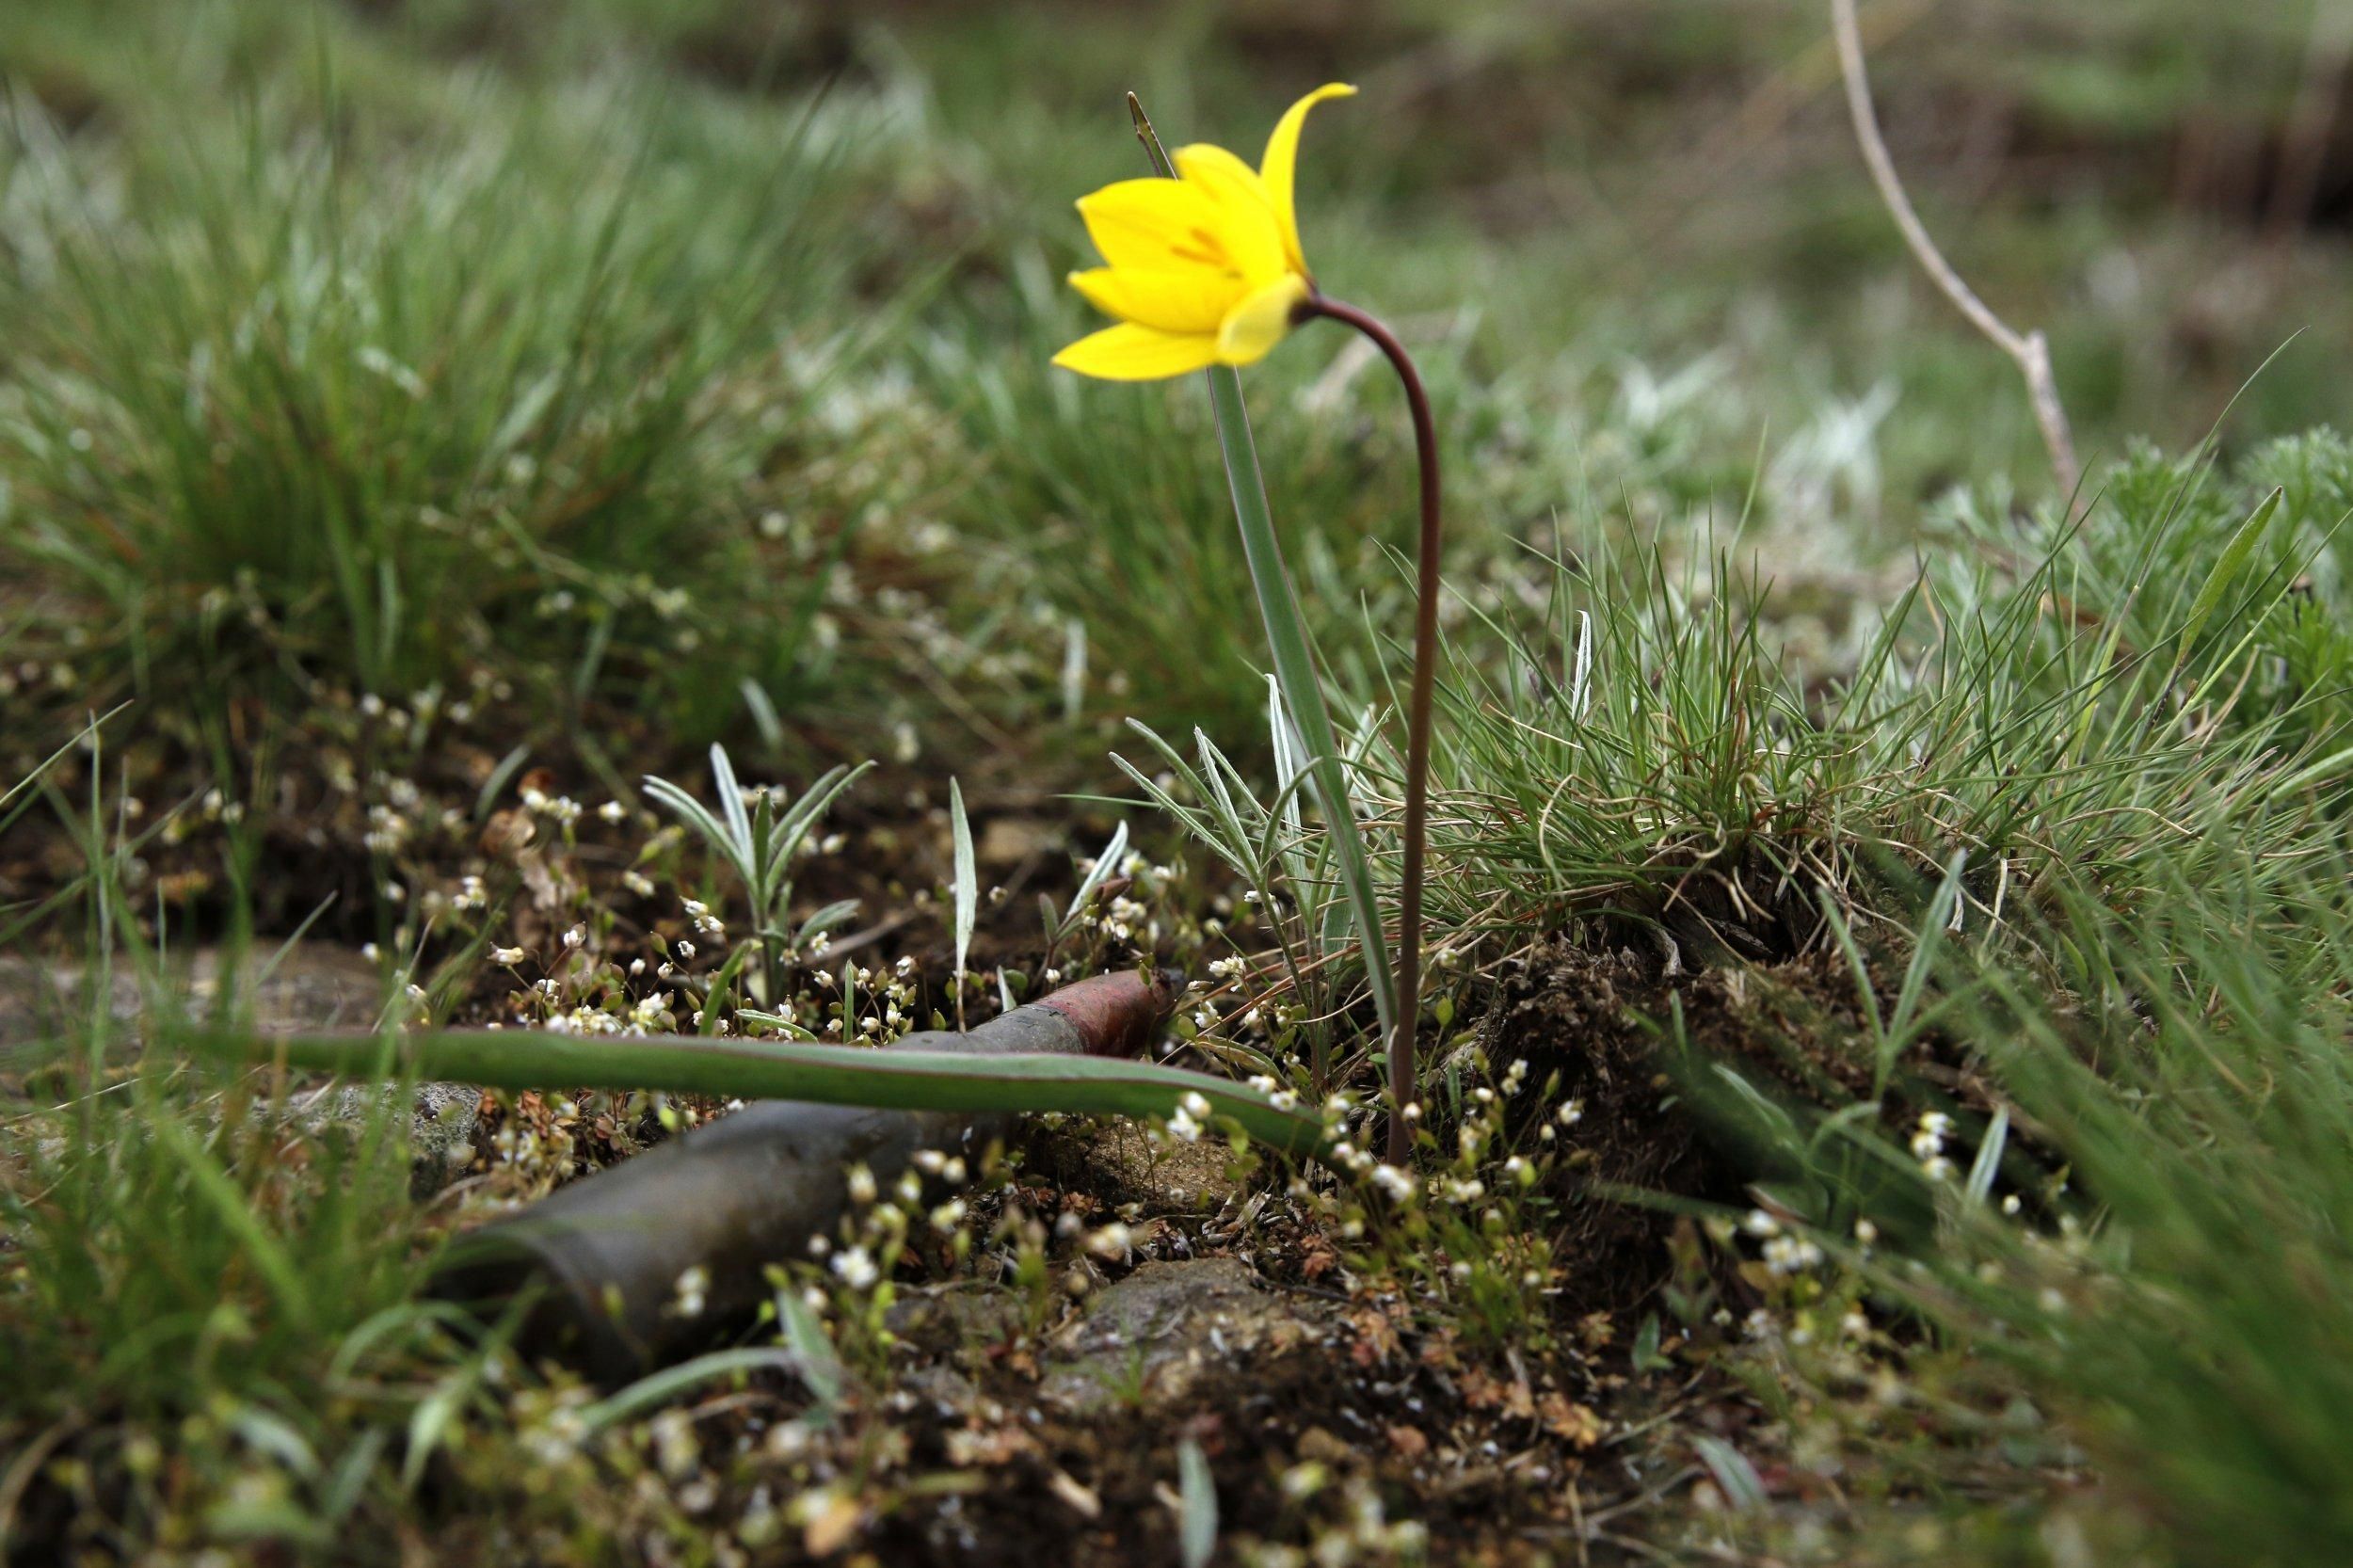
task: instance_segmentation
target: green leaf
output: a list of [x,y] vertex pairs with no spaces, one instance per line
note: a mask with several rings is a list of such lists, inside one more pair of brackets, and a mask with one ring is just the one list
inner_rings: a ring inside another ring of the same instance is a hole
[[1051,1053],[987,1054],[901,1048],[880,1049],[692,1036],[583,1037],[532,1030],[462,1029],[414,1032],[392,1039],[366,1033],[197,1036],[200,1052],[368,1078],[407,1075],[516,1090],[600,1087],[748,1098],[776,1098],[903,1110],[1169,1116],[1193,1094],[1208,1103],[1209,1119],[1229,1118],[1250,1137],[1278,1152],[1304,1157],[1323,1144],[1324,1124],[1313,1111],[1278,1105],[1262,1092],[1210,1075],[1142,1062]]
[[1248,566],[1269,639],[1277,682],[1311,760],[1309,779],[1336,851],[1342,887],[1364,956],[1364,966],[1385,1041],[1393,1037],[1397,1005],[1384,927],[1369,862],[1344,778],[1340,749],[1317,672],[1304,616],[1297,601],[1271,516],[1237,373],[1231,367],[1216,366],[1207,371],[1224,458]]
[[1632,1365],[1637,1371],[1644,1372],[1673,1369],[1673,1362],[1661,1352],[1662,1329],[1658,1316],[1655,1312],[1646,1315],[1639,1327],[1632,1352]]
[[1206,1568],[1214,1552],[1219,1529],[1219,1512],[1213,1479],[1203,1450],[1195,1441],[1187,1437],[1178,1444],[1180,1522],[1180,1557],[1185,1568]]
[[2191,605],[2182,632],[2180,646],[2185,658],[2242,570],[2282,501],[2283,488],[2274,488],[2233,536]]
[[714,1352],[648,1375],[581,1412],[581,1421],[591,1435],[657,1407],[689,1388],[712,1379],[765,1368],[799,1371],[801,1365],[794,1352],[775,1348],[749,1348]]
[[840,1405],[847,1384],[847,1374],[823,1321],[796,1290],[780,1289],[775,1297],[783,1336],[802,1379],[824,1420],[830,1421]]
[[955,969],[959,984],[967,968],[970,943],[976,923],[978,894],[976,858],[958,780],[951,778],[951,817],[953,840],[954,878],[954,949]]
[[1987,1203],[1999,1174],[2000,1162],[2006,1146],[2009,1126],[2009,1114],[2007,1107],[1999,1107],[1996,1111],[1981,1141],[1965,1184],[1965,1195],[1972,1205],[1982,1207]]
[[1693,1439],[1694,1447],[1727,1504],[1737,1512],[1765,1508],[1770,1500],[1763,1482],[1751,1462],[1730,1444],[1711,1435],[1700,1434]]

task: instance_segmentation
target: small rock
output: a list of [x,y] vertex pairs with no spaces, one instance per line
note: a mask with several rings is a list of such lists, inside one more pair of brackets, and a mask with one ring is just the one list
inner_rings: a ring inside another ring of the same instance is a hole
[[[242,1014],[259,1029],[369,1028],[376,1024],[386,998],[386,979],[376,964],[352,950],[306,941],[282,950],[260,945],[246,954],[234,988]],[[88,1016],[92,972],[88,965],[11,955],[0,956],[0,1045],[21,1044],[60,1032]],[[179,999],[193,1016],[206,1016],[222,994],[227,957],[220,948],[203,948],[193,953],[179,983]],[[108,975],[107,1011],[112,1021],[135,1031],[147,1007],[136,967],[121,962]]]
[[[382,968],[358,952],[323,943],[300,942],[285,947],[257,943],[231,977],[228,954],[221,948],[199,948],[177,973],[178,1001],[197,1019],[213,1013],[225,990],[237,998],[238,1016],[262,1032],[375,1028],[381,1016],[389,988]],[[0,955],[0,1047],[70,1034],[76,1021],[88,1019],[92,972],[86,965]],[[480,1093],[460,1084],[418,1084],[410,1112],[411,1189],[421,1197],[437,1191],[471,1161]],[[399,1092],[393,1087],[350,1086],[297,1098],[295,1113],[313,1128],[332,1123],[359,1124],[372,1106]],[[136,968],[123,963],[110,973],[106,1003],[110,1018],[123,1031],[118,1050],[136,1050],[147,1001]]]
[[1074,1415],[1093,1414],[1123,1402],[1152,1411],[1182,1401],[1212,1376],[1262,1376],[1271,1358],[1328,1338],[1335,1325],[1330,1310],[1322,1302],[1263,1289],[1251,1268],[1237,1259],[1221,1257],[1181,1262],[1149,1262],[1097,1294],[1088,1314],[1052,1337],[1039,1396],[1042,1402]]
[[1016,1293],[1000,1287],[963,1283],[910,1292],[894,1301],[886,1317],[886,1326],[893,1336],[915,1351],[935,1357],[954,1358],[1008,1343],[1023,1330],[1023,1304]]
[[[474,1157],[473,1136],[478,1121],[481,1091],[459,1084],[428,1081],[415,1085],[410,1110],[408,1129],[412,1195],[428,1197],[467,1168]],[[400,1091],[397,1085],[347,1085],[332,1091],[321,1105],[314,1102],[306,1120],[314,1128],[338,1124],[358,1128],[376,1106],[388,1105]]]

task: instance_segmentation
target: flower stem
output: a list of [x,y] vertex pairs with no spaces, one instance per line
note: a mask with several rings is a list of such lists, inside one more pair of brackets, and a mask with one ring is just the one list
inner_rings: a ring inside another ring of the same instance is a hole
[[1428,807],[1427,800],[1440,592],[1439,561],[1442,536],[1441,480],[1434,420],[1424,385],[1409,354],[1385,323],[1358,309],[1316,294],[1303,312],[1330,318],[1358,330],[1387,358],[1401,380],[1411,413],[1418,459],[1420,520],[1418,538],[1415,658],[1408,702],[1408,744],[1401,922],[1394,983],[1396,1003],[1388,1057],[1390,1089],[1394,1104],[1387,1142],[1388,1162],[1404,1165],[1410,1151],[1410,1128],[1403,1112],[1416,1097],[1415,1057],[1420,990],[1420,949]]

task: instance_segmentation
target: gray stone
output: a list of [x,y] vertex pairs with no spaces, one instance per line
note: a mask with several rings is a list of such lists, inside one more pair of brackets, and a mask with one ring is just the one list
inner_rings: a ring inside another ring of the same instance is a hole
[[[261,1032],[374,1028],[387,1000],[387,980],[378,964],[354,950],[303,941],[285,948],[261,943],[246,954],[231,986],[228,956],[218,948],[198,949],[173,975],[177,1004],[197,1019],[212,1014],[226,990],[237,998],[237,1016]],[[93,971],[88,965],[0,954],[0,1048],[70,1035],[74,1024],[88,1019]],[[438,1190],[471,1162],[480,1093],[463,1085],[429,1082],[416,1086],[408,1124],[413,1190],[423,1196]],[[362,1122],[371,1107],[400,1092],[391,1086],[347,1086],[297,1096],[291,1110],[297,1120],[312,1128]],[[133,966],[119,963],[108,977],[105,1009],[122,1035],[114,1045],[118,1062],[136,1049],[149,999]]]
[[1329,1303],[1264,1288],[1249,1266],[1235,1258],[1220,1257],[1182,1262],[1149,1262],[1097,1294],[1085,1316],[1058,1332],[1049,1342],[1039,1394],[1041,1401],[1073,1415],[1088,1415],[1124,1404],[1149,1412],[1185,1401],[1210,1378],[1261,1372],[1273,1358],[1331,1340],[1337,1322]]
[[[466,1169],[474,1158],[473,1135],[478,1122],[480,1090],[459,1084],[427,1081],[414,1086],[408,1114],[408,1143],[411,1163],[411,1192],[419,1197],[430,1196]],[[338,1125],[359,1128],[377,1107],[389,1107],[401,1091],[398,1085],[346,1085],[312,1097],[296,1112],[313,1128]]]
[[[386,979],[376,964],[355,951],[318,943],[298,943],[283,950],[262,945],[246,954],[234,990],[243,1016],[260,1029],[370,1028],[376,1022],[386,997]],[[0,1046],[21,1045],[56,1034],[88,1018],[94,971],[84,963],[0,954]],[[227,959],[220,948],[199,949],[174,975],[178,1002],[196,1017],[207,1016],[223,992]],[[136,966],[119,961],[108,976],[106,1009],[111,1020],[128,1030],[132,1045],[148,1004]]]

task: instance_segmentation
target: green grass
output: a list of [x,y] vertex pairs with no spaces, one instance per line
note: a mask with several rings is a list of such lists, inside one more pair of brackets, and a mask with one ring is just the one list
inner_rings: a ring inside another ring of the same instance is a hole
[[[8,1102],[8,1169],[0,1211],[10,1244],[0,1389],[0,1445],[24,1457],[57,1452],[82,1456],[37,1520],[19,1512],[31,1472],[13,1472],[0,1551],[36,1535],[114,1550],[192,1526],[220,1543],[283,1542],[316,1550],[402,1498],[401,1460],[391,1440],[401,1416],[427,1402],[441,1373],[474,1381],[489,1343],[479,1327],[419,1298],[424,1265],[392,1096],[326,1137],[291,1133],[282,1080],[214,1074],[141,1047],[113,1014],[116,977],[124,976],[149,1000],[151,1031],[184,1004],[186,977],[138,934],[123,888],[132,855],[111,836],[104,798],[94,796],[84,840],[88,859],[73,906],[86,921],[90,967],[81,999],[69,999],[70,1049],[62,1059],[30,1058],[11,1040],[8,1064],[24,1089]],[[224,1025],[239,1017],[237,998],[218,996]],[[53,1514],[60,1506],[83,1515],[72,1526]]]
[[[2067,1501],[2036,1489],[2080,1446],[2119,1540],[2154,1560],[2334,1561],[2352,1535],[2343,1465],[2353,446],[2328,433],[2275,440],[2335,411],[2343,239],[2324,228],[2273,242],[2246,194],[2290,108],[2307,19],[2184,1],[1897,8],[1874,64],[1898,158],[1956,261],[2008,315],[2048,328],[2098,493],[2071,520],[2008,368],[1912,276],[1845,143],[1811,6],[1395,5],[1338,25],[1278,8],[894,9],[840,27],[798,7],[292,3],[12,7],[0,18],[0,761],[26,778],[96,714],[130,703],[0,808],[0,933],[44,962],[102,957],[62,1060],[0,1063],[0,1498],[50,1511],[17,1527],[144,1550],[498,1549],[487,1514],[589,1560],[709,1534],[656,1479],[670,1387],[599,1409],[586,1447],[545,1443],[571,1391],[418,1291],[447,1217],[408,1197],[398,1126],[379,1113],[346,1136],[289,1132],[270,1080],[131,1048],[104,1003],[110,965],[168,1013],[199,942],[267,945],[324,896],[328,928],[383,938],[438,1005],[492,1007],[509,980],[477,955],[578,923],[671,966],[670,895],[731,887],[708,847],[633,814],[632,785],[723,743],[772,777],[892,759],[839,811],[915,932],[864,956],[927,953],[936,808],[1051,815],[1039,792],[1142,792],[1161,954],[1240,969],[1177,1030],[1201,1061],[1362,1103],[1379,1092],[1363,958],[1270,716],[1264,634],[1199,388],[1085,386],[1045,360],[1087,325],[1059,277],[1084,258],[1068,202],[1138,170],[1118,92],[1144,93],[1165,134],[1245,146],[1294,91],[1332,74],[1361,82],[1310,134],[1301,210],[1320,278],[1399,320],[1439,404],[1450,486],[1424,1160],[1443,1194],[1410,1215],[1363,1182],[1319,1186],[1299,1211],[1342,1242],[1419,1334],[1558,1358],[1580,1333],[1552,1298],[1580,1199],[1504,1191],[1524,1128],[1478,1107],[1504,1067],[1468,1049],[1497,964],[1568,932],[1593,950],[1745,978],[1861,1070],[1732,1090],[1661,1012],[1661,1067],[1833,1257],[1754,1292],[1789,1316],[1858,1299],[1923,1416],[1893,1438],[1853,1365],[1818,1383],[1673,1309],[1718,1288],[1683,1254],[1650,1314],[1739,1365],[1789,1429],[1844,1421],[1861,1561],[1921,1496],[1967,1523],[1982,1560],[2062,1561]],[[1395,872],[1411,456],[1401,406],[1338,335],[1307,331],[1244,379],[1272,511],[1322,660],[1385,905]],[[529,763],[620,820],[544,825],[536,862],[473,843]],[[1049,895],[1040,958],[982,916],[1006,995],[1126,951]],[[740,936],[782,946],[828,872],[755,867]],[[1962,1174],[2006,1108],[1982,1193],[1921,1176],[1905,1142],[1921,1111],[1955,1115]],[[1721,1525],[1757,1551],[1835,1557],[1769,1510]],[[1796,996],[1792,962],[1854,980],[1855,1015]],[[376,735],[368,698],[474,717]],[[816,1497],[808,1467],[745,1457],[738,1480]],[[419,824],[389,854],[354,847],[371,806]],[[588,1001],[629,1016],[652,986],[616,967]],[[451,901],[468,874],[494,887],[466,919]],[[1865,1257],[1852,1221],[1877,1213],[1886,1246]]]
[[9,477],[9,556],[74,624],[88,690],[184,705],[210,690],[304,693],[319,682],[385,696],[461,687],[477,668],[670,709],[685,732],[740,721],[744,680],[796,708],[812,669],[813,587],[779,600],[768,582],[796,576],[818,587],[857,522],[818,520],[810,472],[831,443],[821,410],[873,333],[858,321],[840,192],[872,176],[883,111],[844,102],[776,115],[754,136],[713,104],[678,105],[652,87],[616,80],[520,95],[483,80],[443,86],[445,123],[429,131],[383,123],[343,88],[328,52],[251,90],[230,115],[190,112],[127,144],[64,137],[28,104],[11,146],[18,261],[1,298],[15,364],[0,441]]

